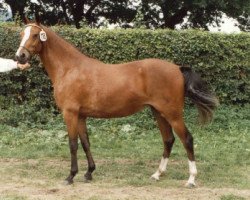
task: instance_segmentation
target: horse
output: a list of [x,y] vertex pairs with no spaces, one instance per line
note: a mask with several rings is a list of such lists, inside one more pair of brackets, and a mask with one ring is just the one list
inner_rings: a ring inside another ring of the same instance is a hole
[[190,67],[183,67],[164,60],[151,58],[147,59],[118,64],[108,64],[87,56],[82,53],[78,50],[73,45],[66,41],[49,28],[43,25],[37,20],[34,22],[26,21],[25,27],[21,33],[21,43],[15,55],[19,63],[24,64],[28,62],[33,55],[38,55],[53,85],[55,102],[62,113],[67,128],[71,158],[71,164],[70,173],[65,180],[67,184],[72,184],[74,178],[78,171],[77,154],[79,137],[83,149],[86,155],[88,166],[87,171],[84,176],[85,181],[92,181],[92,174],[96,167],[90,149],[90,144],[86,126],[86,121],[87,117],[100,118],[111,118],[128,116],[140,111],[146,107],[150,107],[157,122],[162,138],[164,148],[160,163],[158,168],[151,178],[159,181],[161,175],[166,171],[168,161],[175,139],[174,133],[179,137],[187,153],[189,169],[189,178],[186,184],[189,187],[194,187],[197,170],[195,160],[193,144],[193,138],[186,126],[184,122],[183,115],[184,103],[185,97],[189,97],[194,104],[198,109],[199,115],[203,122],[209,122],[212,118],[214,109],[217,107],[218,101],[215,95],[208,89],[207,85],[202,79],[199,74],[195,73]]

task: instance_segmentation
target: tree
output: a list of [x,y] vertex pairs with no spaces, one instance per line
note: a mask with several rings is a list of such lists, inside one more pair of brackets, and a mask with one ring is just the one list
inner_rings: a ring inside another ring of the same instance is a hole
[[24,6],[27,10],[26,15],[33,15],[37,12],[39,12],[41,19],[44,23],[49,25],[53,25],[59,23],[74,24],[77,28],[81,28],[81,21],[85,21],[89,26],[94,27],[99,27],[99,18],[104,17],[110,23],[128,23],[133,20],[136,14],[136,10],[132,7],[132,3],[128,0],[90,0],[37,0],[37,3],[33,3],[29,1],[21,0],[18,4],[14,4],[18,1],[10,0],[5,0],[10,6],[14,16],[18,10],[22,18],[24,17]]
[[89,26],[94,27],[98,27],[98,23],[100,18],[103,17],[107,19],[109,23],[119,23],[128,22],[132,21],[136,14],[136,10],[130,6],[129,5],[130,0],[101,0],[71,0],[67,1],[63,1],[64,6],[68,12],[73,18],[74,23],[78,29],[80,26],[80,22],[84,19]]
[[238,20],[240,24],[241,29],[249,27],[250,5],[250,0],[191,0],[142,0],[141,6],[142,12],[144,16],[143,20],[145,21],[147,27],[158,28],[166,28],[175,29],[176,25],[184,22],[184,18],[188,21],[184,24],[184,28],[190,27],[197,28],[203,28],[207,30],[209,25],[215,23],[217,26],[222,20],[222,16],[224,12],[227,16]]
[[27,0],[5,0],[5,4],[6,2],[10,7],[12,12],[12,16],[16,16],[18,14],[22,17],[20,18],[24,18],[25,14],[24,15],[24,10],[27,5]]
[[[81,27],[83,20],[89,27],[99,27],[101,25],[100,19],[105,18],[108,23],[116,23],[123,27],[132,27],[142,26],[148,28],[166,28],[175,29],[177,24],[182,24],[182,28],[186,28],[190,27],[195,28],[202,28],[207,30],[209,25],[218,25],[223,21],[222,17],[224,13],[228,16],[238,20],[240,29],[248,31],[250,30],[250,0],[118,0],[37,0],[38,3],[33,3],[27,0],[5,0],[6,3],[10,5],[13,15],[19,13],[23,19],[24,15],[24,9],[28,15],[34,15],[35,12],[39,12],[41,16],[41,20],[48,25],[53,25],[59,23],[74,24],[77,28]],[[134,25],[133,25],[129,22],[134,22]]]
[[98,8],[97,8],[95,13],[98,18],[101,17],[103,17],[107,19],[109,23],[117,23],[121,25],[131,22],[135,18],[137,11],[136,12],[136,7],[134,6],[132,1],[128,0],[118,0],[120,1],[114,0],[105,0],[107,1],[102,1],[102,2]]

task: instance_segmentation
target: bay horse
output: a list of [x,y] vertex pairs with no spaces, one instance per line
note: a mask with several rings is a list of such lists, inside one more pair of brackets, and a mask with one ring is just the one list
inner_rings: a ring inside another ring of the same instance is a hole
[[161,133],[164,149],[158,170],[152,175],[152,179],[159,180],[161,174],[166,171],[168,161],[175,138],[173,132],[178,135],[187,153],[190,175],[186,185],[190,187],[195,186],[195,177],[197,174],[193,145],[193,138],[185,125],[183,118],[183,112],[185,96],[189,97],[197,107],[201,118],[205,121],[209,121],[212,117],[213,111],[217,105],[217,98],[208,90],[206,85],[199,75],[190,69],[192,68],[182,67],[166,61],[158,59],[147,59],[120,64],[106,64],[96,59],[91,58],[83,54],[68,42],[63,39],[50,29],[42,25],[37,20],[34,22],[27,22],[25,28],[21,33],[21,42],[16,54],[16,58],[20,64],[24,64],[28,62],[32,55],[38,54],[52,82],[54,90],[54,97],[57,105],[61,111],[67,127],[71,157],[71,167],[69,176],[65,179],[67,184],[73,183],[73,178],[78,173],[77,153],[79,137],[88,162],[88,169],[84,176],[86,180],[92,180],[92,173],[95,169],[95,164],[90,149],[90,144],[87,132],[86,123],[86,117],[103,118],[125,117],[140,111],[146,106],[150,106],[158,124]]

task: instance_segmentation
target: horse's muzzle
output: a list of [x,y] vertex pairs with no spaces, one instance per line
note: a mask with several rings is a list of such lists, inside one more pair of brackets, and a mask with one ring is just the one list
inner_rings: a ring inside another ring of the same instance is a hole
[[22,47],[19,47],[18,51],[16,52],[15,59],[21,64],[25,64],[29,61],[30,57],[30,55],[29,51]]

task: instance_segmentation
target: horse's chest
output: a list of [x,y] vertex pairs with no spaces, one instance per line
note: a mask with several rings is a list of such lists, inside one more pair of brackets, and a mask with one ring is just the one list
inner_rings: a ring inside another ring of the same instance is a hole
[[87,109],[91,109],[95,107],[98,103],[98,98],[99,94],[95,92],[91,92],[87,87],[80,87],[77,85],[72,84],[71,86],[63,87],[55,87],[54,90],[54,96],[57,106],[61,109],[63,109],[65,107],[76,106],[83,107]]
[[60,88],[54,88],[54,95],[55,101],[57,105],[60,109],[62,109],[66,106],[72,104],[72,105],[75,104],[76,99],[75,94],[76,94],[74,88],[73,88],[70,90],[66,88],[62,88],[58,87]]

